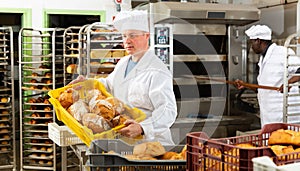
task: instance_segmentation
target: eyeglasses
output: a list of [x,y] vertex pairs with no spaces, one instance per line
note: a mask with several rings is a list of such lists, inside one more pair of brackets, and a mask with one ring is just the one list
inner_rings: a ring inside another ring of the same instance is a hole
[[126,35],[124,35],[126,34],[122,35],[122,39],[134,39],[140,36],[144,35],[144,33],[131,33]]

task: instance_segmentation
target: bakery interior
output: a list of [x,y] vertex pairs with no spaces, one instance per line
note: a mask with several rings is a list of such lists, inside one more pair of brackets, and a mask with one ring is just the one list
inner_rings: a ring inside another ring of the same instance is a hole
[[[0,9],[0,73],[1,81],[0,90],[1,94],[0,147],[0,170],[94,170],[85,166],[92,155],[88,156],[86,152],[89,147],[80,141],[70,145],[56,144],[50,136],[64,139],[64,135],[53,135],[50,130],[55,128],[63,129],[68,128],[57,117],[55,109],[49,101],[48,91],[65,86],[80,74],[90,78],[104,77],[111,72],[120,57],[126,56],[126,51],[120,46],[122,42],[120,33],[103,39],[105,31],[100,32],[96,30],[114,30],[110,24],[116,14],[121,10],[138,9],[149,11],[152,33],[150,43],[158,55],[168,67],[173,75],[174,93],[177,101],[178,115],[176,120],[171,129],[173,138],[178,147],[184,146],[188,140],[187,134],[191,133],[203,137],[196,132],[205,132],[209,138],[221,138],[238,136],[261,131],[259,115],[259,108],[255,91],[247,89],[239,90],[224,81],[240,79],[252,84],[257,84],[256,78],[258,74],[257,65],[259,58],[251,49],[244,31],[254,24],[265,24],[271,27],[273,32],[273,41],[283,46],[288,37],[300,30],[300,2],[296,0],[118,0],[88,0],[84,2],[77,0],[52,1],[42,0],[38,1],[32,0],[3,0]],[[186,162],[161,163],[166,167],[158,168],[148,166],[155,163],[151,163],[136,170],[157,170],[169,167],[168,170],[186,170]],[[125,162],[125,169],[115,163],[110,165],[112,170],[127,170],[134,170],[132,165],[140,165]],[[158,42],[159,33],[165,34],[168,41],[162,43]],[[119,143],[112,140],[110,145]],[[225,170],[221,167],[212,170]],[[122,150],[122,143],[117,150]],[[99,50],[100,42],[103,49]],[[50,128],[49,123],[55,124]],[[229,170],[236,170],[230,166]],[[207,80],[208,75],[211,80]],[[121,163],[125,161],[116,161]]]

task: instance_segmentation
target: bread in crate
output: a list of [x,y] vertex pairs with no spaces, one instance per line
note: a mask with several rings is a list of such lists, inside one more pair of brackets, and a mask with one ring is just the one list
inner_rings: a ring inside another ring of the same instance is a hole
[[[214,139],[209,139],[207,135],[203,132],[188,133],[187,138],[187,164],[188,170],[249,170],[253,170],[253,164],[251,160],[252,158],[262,156],[268,156],[272,158],[277,165],[282,165],[295,162],[300,162],[300,153],[295,150],[290,144],[284,144],[287,146],[278,145],[280,144],[272,145],[268,144],[269,137],[272,137],[272,133],[275,132],[280,129],[289,130],[285,132],[299,132],[300,125],[290,124],[277,123],[275,124],[269,124],[265,126],[259,134],[253,134],[235,137],[224,138]],[[278,150],[282,150],[279,153]]]
[[136,108],[130,108],[119,100],[107,92],[103,84],[98,81],[93,79],[90,79],[83,82],[50,91],[49,94],[51,98],[49,100],[53,105],[56,111],[56,114],[59,120],[63,121],[83,142],[89,146],[90,142],[95,139],[106,138],[113,139],[118,135],[116,131],[124,126],[125,119],[133,119],[139,122],[145,119],[146,116],[143,112]]

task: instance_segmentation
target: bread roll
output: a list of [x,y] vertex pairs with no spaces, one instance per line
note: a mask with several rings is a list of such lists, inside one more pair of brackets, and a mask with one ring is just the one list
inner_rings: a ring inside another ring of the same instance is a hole
[[9,111],[8,110],[4,110],[0,113],[3,114],[9,114]]
[[293,145],[300,146],[300,133],[292,130],[286,130],[280,129],[271,133],[268,143],[270,145]]
[[71,88],[68,89],[61,93],[58,99],[62,106],[63,107],[67,109],[69,107],[75,102],[78,101],[79,97],[79,93],[75,89]]
[[108,98],[104,95],[103,95],[101,91],[97,89],[90,89],[92,90],[88,90],[86,95],[86,99],[88,103],[93,97],[94,99],[95,100],[104,99]]
[[77,67],[77,65],[75,64],[70,64],[69,66],[68,64],[66,71],[67,69],[67,73],[73,74],[76,73]]
[[50,104],[50,103],[48,99],[44,99],[44,104]]
[[2,103],[7,103],[8,102],[8,98],[6,97],[2,97],[1,100]]
[[89,103],[89,105],[91,113],[93,113],[97,114],[101,116],[107,120],[109,121],[113,119],[115,116],[115,112],[113,108],[112,104],[105,100],[97,100],[94,98],[92,98]]
[[37,83],[39,82],[35,79],[31,79],[30,82],[31,83]]
[[80,99],[74,103],[69,107],[67,111],[78,121],[81,122],[82,118],[83,115],[89,112],[89,109],[87,105],[84,101],[83,99]]
[[28,103],[36,103],[36,99],[34,98],[30,98],[28,101]]
[[173,157],[179,154],[175,152],[170,152],[172,151],[168,152],[167,152],[162,155],[159,159],[166,160],[171,160],[173,158],[175,158]]
[[162,155],[166,152],[165,149],[160,142],[144,142],[146,143],[139,144],[134,146],[133,153],[135,155],[151,155],[149,156],[154,157]]
[[52,109],[48,106],[44,108],[44,111],[51,111]]
[[124,124],[125,121],[129,119],[130,119],[130,117],[126,115],[119,115],[115,117],[111,120],[111,126],[114,127]]
[[83,115],[82,120],[83,125],[86,126],[92,130],[94,134],[103,132],[104,131],[111,129],[109,125],[104,118],[96,114],[92,113],[88,113]]
[[39,97],[36,99],[36,103],[43,103],[44,100],[43,97]]
[[47,72],[43,75],[47,78],[51,78],[52,77],[52,73],[51,72]]
[[36,88],[37,90],[37,86],[30,86],[29,89],[35,90]]
[[34,72],[30,75],[33,77],[37,77],[38,75],[38,74]]
[[50,90],[50,88],[46,86],[44,86],[43,85],[42,90]]
[[46,112],[45,117],[52,117],[52,113],[47,113]]
[[47,160],[47,165],[52,165],[53,163],[53,162],[49,160],[48,162]]
[[112,108],[117,112],[115,113],[119,114],[123,113],[125,109],[124,108],[124,103],[121,102],[121,101],[114,97],[109,97],[105,100],[108,101],[111,105],[112,103]]
[[29,109],[32,110],[37,110],[37,106],[31,105]]

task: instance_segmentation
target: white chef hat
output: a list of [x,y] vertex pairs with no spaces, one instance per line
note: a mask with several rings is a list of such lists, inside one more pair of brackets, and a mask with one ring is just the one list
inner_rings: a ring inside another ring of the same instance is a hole
[[147,11],[139,10],[134,10],[130,11],[122,11],[116,15],[115,19],[113,20],[113,24],[116,29],[120,32],[122,32],[126,30],[139,30],[147,32],[149,32],[149,25]]
[[249,29],[245,31],[246,35],[249,36],[250,39],[256,39],[271,40],[271,36],[272,32],[270,28],[268,26],[264,25],[255,25],[249,28]]

